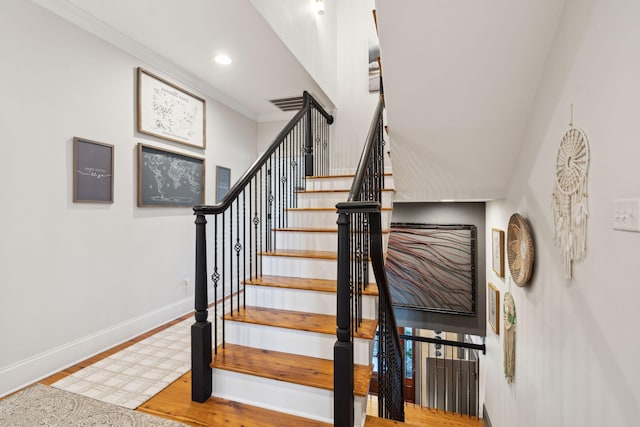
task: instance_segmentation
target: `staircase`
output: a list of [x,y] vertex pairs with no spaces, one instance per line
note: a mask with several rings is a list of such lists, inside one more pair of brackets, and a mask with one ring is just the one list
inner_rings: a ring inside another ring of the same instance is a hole
[[[301,424],[312,425],[311,421],[333,424],[333,347],[336,340],[336,299],[337,249],[336,203],[345,201],[353,176],[330,177],[306,177],[306,190],[297,193],[298,207],[287,209],[287,226],[274,228],[278,250],[262,253],[262,275],[245,282],[243,299],[247,305],[224,315],[226,326],[224,348],[220,345],[212,361],[212,392],[213,396],[302,417]],[[363,294],[362,314],[363,320],[354,337],[354,394],[355,406],[354,425],[361,426],[365,423],[367,396],[372,370],[371,360],[373,339],[377,325],[377,287],[372,283]],[[393,191],[385,190],[383,194],[383,224],[389,224]],[[391,177],[386,177],[386,186],[392,188]]]

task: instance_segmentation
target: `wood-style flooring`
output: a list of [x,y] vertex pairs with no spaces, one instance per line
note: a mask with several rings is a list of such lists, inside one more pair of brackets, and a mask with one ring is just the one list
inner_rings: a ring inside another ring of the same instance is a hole
[[[295,426],[308,427],[328,427],[328,424],[221,399],[213,398],[204,403],[191,402],[191,373],[188,372],[135,410],[177,421],[191,426],[259,427],[291,427]],[[368,415],[365,427],[381,427],[398,425],[444,427],[479,427],[483,425],[481,420],[424,409],[410,405],[405,406],[406,424],[397,423]],[[188,314],[81,362],[40,381],[41,384],[50,385],[63,378],[126,348],[187,318],[193,317],[193,314]],[[368,408],[368,414],[377,413],[377,408]],[[368,399],[370,405],[375,404],[375,399]],[[321,287],[328,285],[324,283]]]

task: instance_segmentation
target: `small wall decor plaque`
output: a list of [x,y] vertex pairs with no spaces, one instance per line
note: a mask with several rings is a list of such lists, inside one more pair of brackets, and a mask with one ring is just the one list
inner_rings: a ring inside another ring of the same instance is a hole
[[500,277],[504,277],[504,231],[492,227],[492,268],[495,273]]
[[500,327],[499,329],[500,321],[500,294],[499,290],[493,283],[489,282],[488,285],[488,301],[487,312],[490,324],[495,333],[498,334],[500,333]]
[[113,203],[114,161],[114,146],[90,140],[74,137],[73,142],[73,202],[106,203]]
[[221,202],[230,189],[230,182],[231,172],[229,168],[221,166],[216,166],[216,204]]

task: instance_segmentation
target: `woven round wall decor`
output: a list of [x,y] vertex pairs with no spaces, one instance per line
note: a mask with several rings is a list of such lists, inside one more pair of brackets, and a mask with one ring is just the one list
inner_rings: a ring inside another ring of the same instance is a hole
[[534,249],[533,238],[529,224],[527,220],[519,214],[515,213],[510,218],[507,231],[507,254],[510,273],[516,284],[521,287],[527,285],[532,277],[535,253]]

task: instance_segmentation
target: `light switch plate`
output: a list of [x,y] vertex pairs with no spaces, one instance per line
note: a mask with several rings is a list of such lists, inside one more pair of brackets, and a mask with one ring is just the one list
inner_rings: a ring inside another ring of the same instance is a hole
[[613,225],[613,229],[628,231],[640,232],[640,198],[636,198],[632,199],[618,199],[613,201],[613,216],[612,221]]

